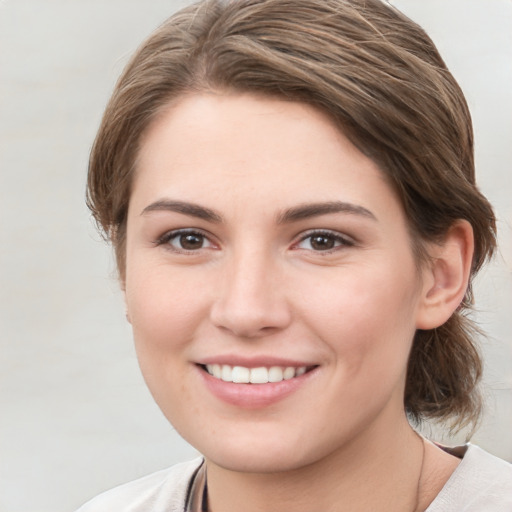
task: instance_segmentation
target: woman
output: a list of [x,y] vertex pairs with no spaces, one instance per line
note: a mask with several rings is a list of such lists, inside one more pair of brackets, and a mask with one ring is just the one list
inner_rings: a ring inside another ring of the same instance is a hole
[[495,224],[492,209],[475,185],[471,123],[464,97],[427,35],[407,18],[380,0],[234,0],[198,2],[169,19],[143,44],[124,72],[109,103],[91,154],[87,199],[96,219],[113,243],[141,369],[152,394],[171,424],[205,456],[110,491],[82,507],[83,512],[110,510],[143,511],[367,511],[506,511],[512,507],[512,468],[472,445],[446,450],[420,437],[410,425],[425,418],[440,420],[454,428],[476,423],[481,406],[477,388],[482,366],[466,312],[471,302],[470,281],[495,248]]

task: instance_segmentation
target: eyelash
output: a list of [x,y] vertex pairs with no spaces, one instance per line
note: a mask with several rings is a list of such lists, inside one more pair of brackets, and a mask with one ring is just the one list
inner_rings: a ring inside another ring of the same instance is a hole
[[[210,239],[209,235],[200,230],[194,229],[180,229],[167,232],[156,240],[155,245],[160,246],[167,245],[169,250],[177,253],[186,254],[191,254],[196,253],[202,249],[207,249],[211,247],[215,247],[215,245]],[[328,255],[344,248],[351,247],[355,245],[354,241],[333,231],[325,230],[312,230],[303,234],[298,241],[292,244],[292,250],[305,250],[310,251],[324,255]],[[188,235],[198,237],[202,239],[202,246],[195,249],[188,249],[181,247],[175,247],[170,243],[179,237]],[[333,247],[316,250],[313,248],[302,248],[298,246],[310,238],[310,245],[312,245],[312,240],[316,237],[321,237],[333,241]],[[203,247],[206,241],[210,246]]]
[[173,247],[171,241],[181,236],[192,236],[201,237],[203,241],[207,241],[210,245],[214,246],[213,242],[211,242],[209,235],[208,235],[200,230],[194,229],[180,229],[167,232],[157,239],[155,243],[156,246],[168,245],[170,250],[178,253],[187,254],[191,254],[197,252],[201,249],[203,249],[206,247],[201,247],[198,249],[189,249]]
[[347,237],[340,234],[334,231],[324,230],[313,230],[303,234],[299,240],[299,241],[293,244],[293,248],[296,250],[302,250],[297,246],[301,243],[309,239],[313,239],[315,237],[324,237],[333,240],[335,244],[337,243],[340,244],[329,249],[322,250],[306,249],[307,250],[313,250],[313,252],[327,255],[341,249],[354,246],[355,242]]

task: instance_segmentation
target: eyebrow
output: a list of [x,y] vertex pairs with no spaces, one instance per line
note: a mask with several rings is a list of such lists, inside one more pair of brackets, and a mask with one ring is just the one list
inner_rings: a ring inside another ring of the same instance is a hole
[[211,209],[192,203],[175,200],[161,199],[149,205],[142,210],[141,215],[155,211],[168,211],[175,212],[194,217],[211,222],[218,223],[222,222],[222,217]]
[[[302,204],[285,210],[277,216],[277,223],[282,224],[291,223],[318,216],[337,213],[345,213],[362,216],[376,221],[377,219],[371,211],[361,206],[350,203],[338,201],[331,201],[327,202]],[[168,211],[175,212],[194,217],[207,221],[217,223],[223,222],[222,216],[209,208],[193,203],[175,200],[165,199],[161,199],[150,204],[142,210],[141,215],[154,211]]]
[[377,221],[376,216],[369,210],[361,206],[350,203],[338,201],[329,201],[331,202],[311,203],[305,204],[290,208],[286,210],[278,216],[277,221],[278,224],[290,223],[322,215],[338,213],[345,213],[365,217]]

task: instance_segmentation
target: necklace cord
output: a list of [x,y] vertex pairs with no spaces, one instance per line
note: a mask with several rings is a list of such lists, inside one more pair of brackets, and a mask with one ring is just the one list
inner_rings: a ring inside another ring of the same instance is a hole
[[422,512],[419,510],[420,500],[420,494],[423,475],[424,470],[425,454],[425,440],[420,436],[421,441],[422,445],[422,453],[420,469],[417,485],[416,492],[416,496],[415,505],[412,512]]

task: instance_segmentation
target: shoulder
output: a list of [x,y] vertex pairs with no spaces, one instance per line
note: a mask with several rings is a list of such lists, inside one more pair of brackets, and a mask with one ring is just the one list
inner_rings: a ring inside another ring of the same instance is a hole
[[462,461],[436,498],[428,508],[426,512],[480,512],[484,510],[488,512],[512,512],[512,465],[488,453],[474,445],[467,445]]
[[128,483],[116,487],[97,496],[77,510],[77,512],[148,512],[173,512],[182,511],[184,506],[190,481],[203,462],[203,458],[198,458],[192,461],[179,464]]

